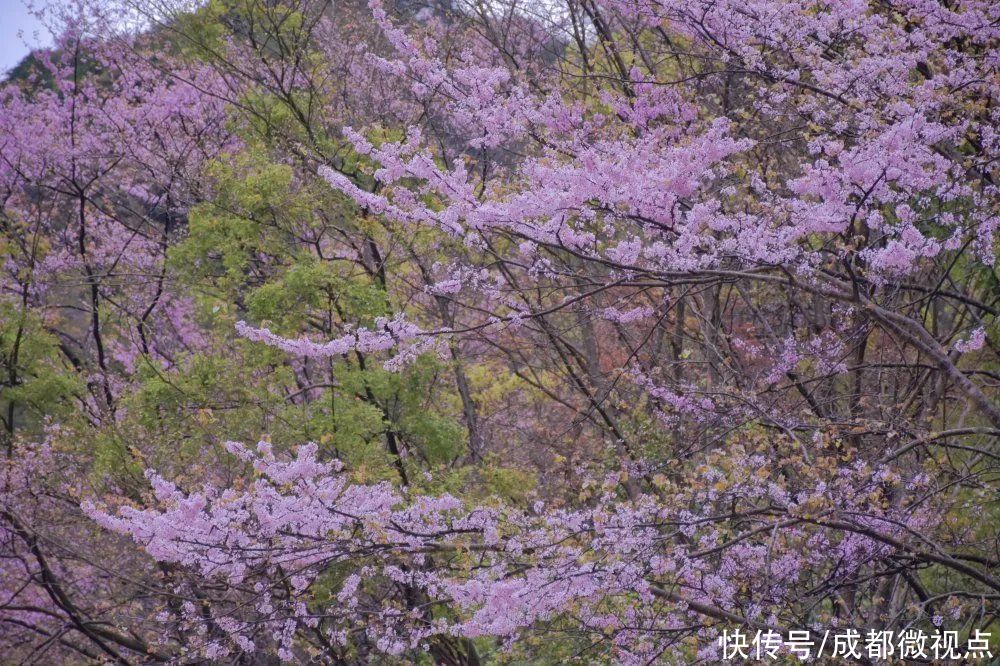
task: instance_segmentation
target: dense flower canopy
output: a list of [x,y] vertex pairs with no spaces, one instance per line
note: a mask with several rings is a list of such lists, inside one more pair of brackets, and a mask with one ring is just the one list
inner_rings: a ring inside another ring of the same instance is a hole
[[40,11],[57,36],[54,47],[34,53],[0,84],[0,443],[0,649],[19,662],[214,663],[687,663],[719,661],[722,631],[949,630],[968,638],[1000,633],[1000,350],[997,346],[1000,118],[1000,5],[987,1],[564,0],[542,3],[283,0],[75,2]]

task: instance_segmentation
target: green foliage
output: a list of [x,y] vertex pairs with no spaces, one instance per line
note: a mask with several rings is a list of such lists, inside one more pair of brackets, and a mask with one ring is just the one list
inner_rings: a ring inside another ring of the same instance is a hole
[[188,239],[171,250],[170,265],[193,281],[212,279],[215,286],[234,296],[239,289],[255,281],[254,268],[262,261],[261,257],[281,258],[288,250],[286,229],[301,217],[310,215],[309,201],[295,196],[292,187],[293,174],[288,166],[268,162],[264,151],[251,149],[237,156],[232,165],[218,160],[209,169],[208,176],[215,182],[217,194],[213,200],[196,206],[190,211]]
[[36,427],[43,416],[68,414],[72,406],[70,399],[80,394],[83,389],[81,377],[66,368],[60,352],[58,338],[47,331],[39,313],[23,309],[9,302],[0,301],[0,404],[6,419],[8,408],[13,405],[16,418],[29,420]]
[[227,0],[211,0],[194,11],[181,13],[175,17],[171,32],[184,36],[176,41],[182,53],[190,57],[206,61],[211,59],[214,55],[224,51],[227,32],[225,22],[226,17],[233,14],[235,3]]
[[[338,335],[343,325],[373,327],[376,318],[391,313],[391,299],[378,277],[358,269],[356,262],[324,255],[320,241],[311,244],[303,240],[320,237],[331,226],[362,236],[373,230],[324,181],[298,179],[286,164],[272,162],[264,139],[248,140],[244,151],[213,164],[208,171],[216,196],[191,210],[188,237],[170,252],[171,267],[196,289],[203,309],[211,311],[221,334],[232,335],[233,316],[266,325],[275,332],[293,338],[309,332],[321,338]],[[186,410],[208,409],[213,396],[228,403],[252,404],[271,415],[267,420],[237,411],[217,416],[219,432],[269,432],[277,442],[319,441],[330,455],[343,459],[360,480],[399,479],[386,439],[393,437],[411,460],[406,465],[447,466],[463,453],[466,434],[458,418],[459,402],[441,375],[446,368],[433,358],[422,358],[400,373],[389,372],[358,353],[325,364],[310,360],[312,372],[328,372],[330,380],[318,388],[323,398],[288,401],[287,396],[301,392],[285,355],[268,347],[240,341],[240,358],[227,368],[211,367],[215,361],[202,358],[191,364],[186,376],[167,381],[152,375],[140,395],[148,418],[160,419],[163,406],[171,404],[179,426]],[[228,375],[233,380],[226,386],[211,384]],[[270,386],[270,391],[250,389],[257,384]],[[151,406],[161,406],[154,418]]]

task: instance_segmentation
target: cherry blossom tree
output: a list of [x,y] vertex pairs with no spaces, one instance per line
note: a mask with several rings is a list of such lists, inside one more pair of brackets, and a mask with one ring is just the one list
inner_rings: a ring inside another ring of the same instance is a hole
[[[40,60],[49,88],[6,84],[2,116],[6,306],[21,322],[2,336],[8,388],[41,382],[60,408],[5,392],[8,455],[1,501],[6,559],[0,621],[16,627],[9,649],[124,660],[347,663],[390,658],[471,664],[498,659],[643,663],[717,661],[720,630],[953,629],[970,634],[995,627],[1000,590],[996,493],[1000,411],[997,390],[997,44],[1000,15],[994,3],[573,0],[556,3],[340,4],[299,1],[118,6],[141,17],[142,35],[73,36]],[[95,453],[107,437],[125,442],[114,465]],[[107,549],[128,553],[117,572],[100,564]],[[50,314],[56,299],[83,313],[60,320]],[[58,285],[68,274],[85,276],[81,287]],[[144,40],[176,49],[161,57]]]

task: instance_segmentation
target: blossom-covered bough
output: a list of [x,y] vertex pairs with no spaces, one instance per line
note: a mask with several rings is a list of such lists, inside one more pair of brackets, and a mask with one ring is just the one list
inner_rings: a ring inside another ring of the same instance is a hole
[[[953,569],[996,591],[999,582],[915,537],[941,518],[932,508],[885,510],[883,489],[902,480],[885,467],[839,466],[837,450],[806,464],[791,452],[785,461],[816,487],[793,494],[783,487],[782,474],[761,474],[770,461],[761,453],[739,447],[725,462],[716,456],[689,488],[662,484],[660,492],[625,504],[615,497],[616,479],[607,479],[595,488],[596,502],[584,510],[548,510],[539,504],[528,514],[489,507],[467,507],[452,496],[405,496],[384,483],[372,486],[350,485],[336,465],[317,462],[315,444],[301,447],[293,459],[281,463],[263,441],[255,452],[233,442],[228,448],[255,468],[261,476],[246,492],[209,490],[186,495],[153,474],[150,480],[163,509],[122,509],[116,516],[87,504],[84,510],[108,529],[133,536],[157,560],[193,567],[206,577],[225,582],[225,597],[213,598],[209,616],[191,604],[163,621],[182,623],[210,657],[228,653],[230,643],[250,652],[261,635],[278,642],[281,658],[293,660],[296,631],[328,626],[326,640],[346,644],[351,631],[371,635],[379,650],[394,654],[424,648],[438,633],[513,638],[570,610],[580,631],[612,640],[620,659],[646,661],[708,621],[775,629],[802,621],[786,604],[818,600],[872,564],[897,557]],[[424,594],[428,604],[448,602],[466,613],[461,618],[431,620],[425,612],[386,605],[368,586],[381,579]],[[311,589],[347,562],[357,569],[343,579],[329,607],[314,608]],[[764,525],[730,533],[733,522]],[[206,619],[221,630],[214,636],[205,633]],[[918,478],[913,487],[927,488],[928,480]],[[753,602],[740,598],[753,587]]]
[[[198,256],[193,292],[210,292],[232,342],[268,359],[248,381],[263,388],[248,401],[270,429],[313,437],[247,446],[211,429],[235,392],[201,397],[206,378],[177,388],[205,461],[191,471],[135,441],[125,457],[137,480],[94,481],[86,451],[52,445],[14,447],[13,416],[2,496],[4,566],[0,621],[17,628],[10,643],[124,661],[349,662],[430,654],[435,663],[479,663],[503,653],[543,661],[688,662],[717,660],[719,631],[950,628],[967,634],[996,627],[1000,584],[997,490],[1000,428],[994,324],[998,306],[997,75],[1000,9],[986,1],[831,2],[580,0],[535,7],[457,3],[442,11],[373,2],[338,14],[323,2],[262,3],[242,15],[231,3],[212,3],[208,15],[232,31],[223,39],[179,15],[153,22],[204,61],[161,93],[194,95],[165,120],[174,138],[199,126],[198,153],[175,158],[193,173],[212,158],[215,191],[178,193],[192,205],[211,197],[213,213],[195,209],[181,257]],[[100,289],[88,306],[101,382],[88,384],[94,420],[113,430],[117,397],[173,365],[177,340],[221,357],[234,352],[190,329],[137,351],[117,370],[102,359]],[[123,140],[139,158],[118,184],[132,195],[164,190],[167,171],[192,188],[199,178],[160,163],[153,130]],[[143,254],[123,246],[118,253],[160,271],[154,297],[137,285],[122,287],[136,303],[152,302],[137,329],[145,345],[153,312],[170,313],[168,283],[167,241]],[[408,416],[431,406],[460,417],[469,451],[436,463],[428,428]],[[18,207],[43,205],[21,182],[43,149],[13,143],[0,170]],[[381,478],[348,449],[337,409],[353,414],[345,430],[378,421],[371,437],[390,459]],[[487,485],[496,456],[539,471],[539,487],[524,495]],[[14,130],[44,103],[11,92],[0,121]],[[431,362],[445,368],[408,404],[401,390]],[[119,571],[107,570],[96,555],[110,543],[130,554]],[[171,432],[163,410],[140,422],[144,433]],[[25,302],[45,297],[12,263]],[[93,278],[85,240],[65,250]],[[80,215],[105,208],[77,185]],[[268,306],[275,275],[288,299]],[[157,361],[145,376],[131,364],[140,356]],[[364,46],[346,45],[344,31],[356,30]],[[252,184],[235,186],[220,162]],[[31,515],[62,515],[50,528]],[[120,166],[98,162],[99,179]],[[306,413],[277,411],[270,399]],[[258,168],[263,153],[279,167]]]

